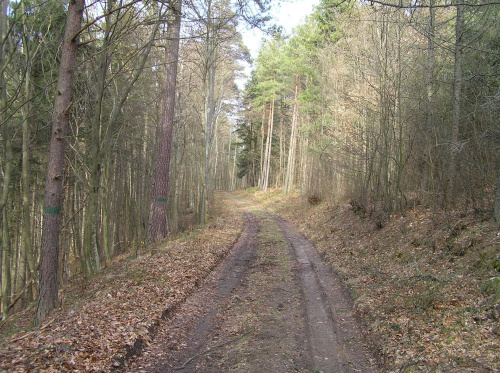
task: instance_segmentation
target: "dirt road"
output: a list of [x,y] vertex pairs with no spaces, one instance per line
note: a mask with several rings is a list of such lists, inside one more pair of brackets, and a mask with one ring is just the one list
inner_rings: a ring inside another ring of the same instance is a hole
[[188,300],[162,328],[153,342],[145,348],[141,356],[129,362],[126,371],[143,372],[367,372],[373,371],[368,352],[364,346],[348,300],[344,295],[339,282],[324,265],[312,245],[292,225],[264,210],[249,200],[226,193],[225,198],[239,206],[244,215],[244,227],[241,235],[230,254],[202,286],[199,291]]

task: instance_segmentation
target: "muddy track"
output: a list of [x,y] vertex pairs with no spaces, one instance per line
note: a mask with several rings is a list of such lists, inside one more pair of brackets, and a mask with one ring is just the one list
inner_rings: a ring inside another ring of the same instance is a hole
[[322,261],[312,244],[291,225],[279,217],[273,216],[283,231],[290,244],[294,249],[297,260],[300,266],[300,273],[303,295],[305,299],[308,323],[310,349],[314,367],[325,372],[368,372],[372,371],[368,358],[368,349],[364,346],[359,327],[356,321],[350,304],[338,278],[334,276]]
[[341,284],[324,265],[314,248],[293,226],[244,198],[228,194],[226,198],[239,206],[244,215],[244,227],[241,235],[230,254],[212,274],[196,294],[189,298],[163,327],[153,342],[146,348],[141,356],[129,362],[126,371],[153,372],[372,372],[372,368],[349,302],[342,290]]

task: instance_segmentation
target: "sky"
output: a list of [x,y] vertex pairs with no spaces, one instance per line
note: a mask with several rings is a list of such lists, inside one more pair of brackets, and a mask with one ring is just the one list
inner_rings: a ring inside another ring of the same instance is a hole
[[[293,28],[302,23],[308,15],[312,13],[314,6],[319,5],[319,0],[283,0],[272,7],[271,14],[276,24],[283,26],[285,33],[288,34],[292,33]],[[259,47],[264,36],[264,34],[259,30],[242,30],[243,41],[249,49],[253,59],[257,57]],[[251,70],[249,65],[245,70],[246,74],[249,75]],[[237,82],[239,86],[244,85],[245,80]]]
[[[306,16],[310,15],[313,9],[319,2],[319,0],[283,0],[285,1],[276,2],[271,11],[271,15],[277,25],[283,26],[285,33],[290,34],[294,28],[305,20]],[[252,57],[255,58],[257,54],[263,35],[259,30],[247,30],[243,32],[243,40],[252,53]]]

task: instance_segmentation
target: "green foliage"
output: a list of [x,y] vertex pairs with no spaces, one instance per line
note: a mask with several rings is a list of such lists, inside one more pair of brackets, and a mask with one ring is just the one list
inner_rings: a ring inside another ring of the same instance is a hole
[[500,260],[494,260],[492,264],[493,269],[494,269],[499,272],[500,272]]
[[339,20],[342,13],[348,12],[353,8],[354,2],[349,0],[322,0],[313,15],[313,18],[316,23],[318,31],[315,41],[315,46],[320,46],[324,44],[333,43],[337,42],[342,36],[342,31]]
[[481,291],[486,295],[494,297],[495,301],[500,300],[500,278],[498,277],[494,277],[484,281],[480,284]]
[[265,105],[278,96],[283,86],[282,77],[283,79],[283,49],[286,41],[278,34],[270,40],[264,43],[257,58],[256,65],[256,84],[252,87],[254,98],[253,104],[258,107]]
[[259,162],[260,158],[260,154],[255,152],[256,144],[257,140],[257,136],[250,122],[239,122],[236,131],[235,131],[241,141],[236,144],[240,146],[240,151],[237,158],[238,173],[237,174],[238,178],[242,178],[251,172],[253,166]]

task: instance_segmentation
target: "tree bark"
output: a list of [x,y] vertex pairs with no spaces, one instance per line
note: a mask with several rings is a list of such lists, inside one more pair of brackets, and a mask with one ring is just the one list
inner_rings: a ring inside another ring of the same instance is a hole
[[427,89],[426,104],[427,106],[425,136],[426,140],[425,145],[424,161],[422,179],[422,190],[427,191],[434,192],[434,171],[432,136],[435,132],[434,113],[434,102],[435,80],[434,74],[435,68],[435,7],[434,9],[435,0],[430,0],[429,9],[428,41],[427,54]]
[[266,146],[264,162],[264,172],[262,188],[263,191],[267,191],[270,174],[270,167],[272,148],[272,144],[273,130],[274,118],[275,100],[274,93],[270,105],[270,109],[268,121],[268,129],[267,127],[268,136],[266,140]]
[[12,142],[9,137],[8,128],[8,124],[4,122],[6,117],[5,113],[7,106],[7,93],[5,77],[4,73],[7,62],[5,58],[5,46],[7,38],[7,13],[8,1],[4,0],[0,2],[0,119],[3,141],[3,152],[2,157],[5,163],[5,167],[2,171],[2,189],[0,197],[0,213],[2,237],[0,250],[1,266],[2,271],[0,275],[1,279],[1,301],[0,308],[4,317],[7,316],[11,293],[11,284],[12,276],[10,267],[11,257],[11,250],[9,234],[7,207],[9,189],[13,164]]
[[494,212],[495,220],[500,223],[500,155],[498,156],[497,157],[497,162],[496,160],[497,165],[496,169],[497,169],[496,187],[495,194],[495,201]]
[[166,55],[167,53],[166,76],[162,102],[163,102],[162,112],[157,134],[157,149],[154,170],[152,199],[150,207],[150,213],[148,235],[148,242],[155,243],[166,237],[167,229],[167,223],[166,219],[167,215],[166,206],[169,183],[169,175],[173,129],[174,123],[177,73],[181,22],[181,14],[182,0],[174,0],[171,5],[171,14],[168,22]]
[[263,105],[263,110],[262,114],[261,127],[260,149],[260,165],[259,174],[258,187],[261,188],[263,187],[264,173],[264,151],[265,129],[265,123],[266,109],[266,105]]
[[215,113],[215,81],[216,69],[215,58],[216,48],[214,39],[216,35],[212,35],[212,28],[209,22],[206,42],[207,44],[207,68],[205,72],[204,87],[205,97],[204,108],[205,130],[205,153],[204,176],[202,190],[202,194],[200,200],[201,204],[200,213],[200,223],[205,223],[208,218],[209,192],[210,188],[209,173],[212,143],[213,132]]
[[284,190],[284,194],[289,193],[294,183],[295,175],[295,167],[296,149],[298,126],[298,97],[299,75],[297,71],[296,75],[296,79],[294,101],[292,119],[292,125],[290,139],[288,159],[287,166],[285,182]]
[[[28,66],[25,76],[25,96],[27,104],[22,110],[22,162],[21,181],[22,203],[22,237],[21,252],[19,260],[19,271],[22,282],[17,285],[16,291],[18,292],[30,280],[25,277],[24,271],[26,267],[30,278],[34,281],[36,280],[36,271],[33,258],[32,246],[31,223],[30,188],[30,163],[29,159],[30,155],[29,145],[30,141],[30,123],[31,105],[30,101],[32,96],[31,89],[31,66]],[[27,65],[31,65],[27,56]]]
[[53,112],[53,121],[45,189],[40,270],[40,290],[35,318],[35,324],[41,323],[52,309],[58,307],[58,276],[60,217],[63,193],[63,182],[66,139],[69,127],[69,111],[72,104],[71,94],[77,57],[78,34],[81,29],[85,0],[73,0],[69,4],[62,48],[62,53]]

